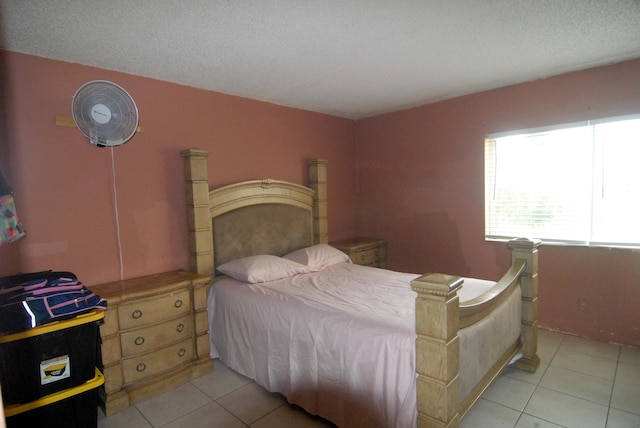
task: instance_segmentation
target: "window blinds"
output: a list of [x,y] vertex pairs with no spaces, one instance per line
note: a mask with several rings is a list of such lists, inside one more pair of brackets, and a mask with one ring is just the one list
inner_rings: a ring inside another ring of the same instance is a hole
[[634,246],[640,244],[640,230],[635,219],[640,217],[640,118],[625,118],[594,123],[580,123],[519,133],[492,135],[485,140],[485,234],[487,239],[504,239],[523,236],[542,239],[547,242],[557,242],[590,245],[611,245]]

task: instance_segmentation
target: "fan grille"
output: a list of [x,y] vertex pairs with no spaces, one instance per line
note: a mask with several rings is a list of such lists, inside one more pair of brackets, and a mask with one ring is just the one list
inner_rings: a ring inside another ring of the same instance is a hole
[[138,110],[133,98],[121,87],[114,83],[102,80],[97,80],[86,83],[77,90],[72,99],[72,112],[74,120],[81,131],[92,143],[101,147],[123,145],[136,133],[138,126]]

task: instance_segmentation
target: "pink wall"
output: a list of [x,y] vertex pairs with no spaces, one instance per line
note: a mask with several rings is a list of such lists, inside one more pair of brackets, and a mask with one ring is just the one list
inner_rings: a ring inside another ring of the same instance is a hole
[[120,279],[112,181],[112,150],[91,145],[77,129],[55,126],[55,116],[71,116],[71,99],[77,88],[87,81],[99,79],[110,80],[124,87],[136,99],[143,131],[127,143],[114,149],[116,185],[125,278],[188,267],[182,157],[178,154],[182,149],[196,147],[210,150],[208,165],[212,185],[217,186],[245,179],[274,178],[306,184],[306,160],[315,156],[329,160],[329,231],[331,240],[349,237],[355,225],[353,121],[187,87],[147,78],[9,52],[4,52],[4,84],[7,131],[1,147],[3,164],[10,164],[10,178],[18,205],[18,212],[27,230],[27,237],[14,244],[0,247],[0,275],[47,269],[72,270],[87,284]]
[[[388,265],[393,269],[414,272],[440,272],[496,279],[508,266],[510,257],[505,244],[484,242],[483,144],[485,135],[489,133],[640,112],[640,59],[611,66],[593,69],[471,95],[358,121],[356,127],[356,162],[359,233],[388,238]],[[640,298],[640,252],[628,250],[545,246],[540,250],[539,317],[541,326],[607,341],[640,345],[640,320],[636,308]],[[524,165],[533,174],[544,174],[544,165]]]
[[[98,79],[112,80],[126,88],[136,99],[144,132],[114,151],[125,278],[188,266],[181,149],[195,147],[210,149],[209,168],[212,184],[218,186],[239,180],[267,177],[305,183],[305,161],[313,156],[329,158],[329,239],[345,238],[357,234],[387,237],[389,243],[388,262],[392,269],[416,272],[437,271],[496,279],[508,266],[509,254],[505,245],[483,241],[483,139],[487,133],[640,112],[640,60],[476,94],[356,122],[145,78],[20,54],[0,51],[6,123],[0,122],[0,166],[7,167],[28,236],[17,243],[0,247],[0,275],[44,269],[73,270],[88,284],[119,279],[119,270],[111,168],[111,150],[94,147],[75,129],[55,126],[55,116],[70,116],[71,96],[83,82]],[[540,251],[540,325],[602,340],[640,345],[640,322],[635,307],[640,298],[640,254],[634,251],[546,246]],[[543,166],[532,166],[532,173],[543,173]]]

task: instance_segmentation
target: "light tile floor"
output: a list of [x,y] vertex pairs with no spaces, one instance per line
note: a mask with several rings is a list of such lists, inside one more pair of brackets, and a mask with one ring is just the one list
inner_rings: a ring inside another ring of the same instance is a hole
[[[512,368],[507,368],[474,406],[461,423],[463,428],[534,428],[574,427],[579,428],[640,428],[640,349],[602,343],[553,332],[539,330],[539,355],[543,363],[534,375]],[[208,427],[297,428],[332,427],[330,423],[307,414],[298,408],[288,405],[282,396],[269,393],[248,379],[232,371],[216,360],[214,371],[163,395],[139,403],[120,413],[108,418],[99,410],[98,428],[193,428]]]

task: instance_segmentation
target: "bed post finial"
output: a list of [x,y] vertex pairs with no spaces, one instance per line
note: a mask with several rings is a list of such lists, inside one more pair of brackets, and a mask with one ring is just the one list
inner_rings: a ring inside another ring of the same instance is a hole
[[527,263],[520,277],[522,296],[522,321],[521,326],[522,358],[516,362],[516,366],[521,369],[526,371],[535,372],[540,364],[540,360],[537,354],[537,303],[538,281],[538,248],[541,244],[540,240],[534,239],[519,238],[509,241],[508,246],[512,252],[512,262],[519,260],[523,260]]
[[207,162],[208,151],[200,149],[189,149],[181,151],[181,155],[184,159],[184,169],[186,189],[186,196],[190,265],[190,270],[203,275],[211,275],[214,271],[213,262],[212,225],[209,210],[209,196]]
[[313,215],[314,217],[314,244],[328,243],[327,197],[327,160],[318,158],[308,161],[308,171],[309,187],[315,190]]

